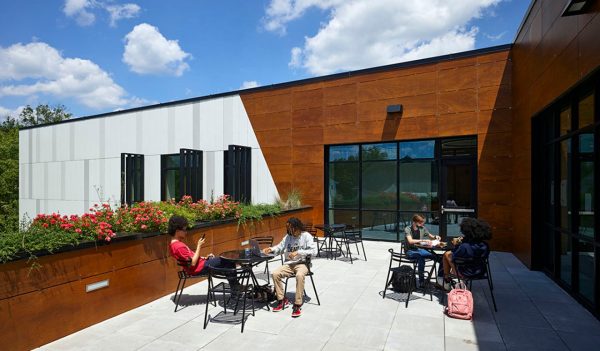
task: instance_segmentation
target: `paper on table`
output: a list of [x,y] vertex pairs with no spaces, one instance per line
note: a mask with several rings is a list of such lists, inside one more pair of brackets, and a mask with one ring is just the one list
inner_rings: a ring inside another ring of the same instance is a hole
[[441,243],[440,242],[439,240],[432,240],[431,244],[433,245],[431,246],[437,246]]

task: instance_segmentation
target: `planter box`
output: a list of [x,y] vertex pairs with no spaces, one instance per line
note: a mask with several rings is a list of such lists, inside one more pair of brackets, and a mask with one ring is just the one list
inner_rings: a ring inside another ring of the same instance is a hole
[[[45,344],[174,292],[178,282],[177,271],[179,267],[168,254],[168,247],[171,237],[167,235],[138,235],[95,247],[76,248],[60,253],[40,257],[34,267],[26,259],[0,264],[0,339],[4,341],[2,350],[28,350]],[[285,224],[288,218],[297,217],[304,221],[310,222],[312,218],[312,208],[308,207],[285,212],[276,217],[266,217],[261,221],[238,228],[237,221],[220,221],[215,224],[201,223],[188,232],[187,243],[192,249],[202,233],[206,233],[206,241],[202,250],[202,255],[240,248],[240,243],[254,236],[272,235],[277,243],[285,234]],[[110,282],[108,286],[86,293],[86,285],[106,281]],[[191,285],[202,280],[189,281]]]

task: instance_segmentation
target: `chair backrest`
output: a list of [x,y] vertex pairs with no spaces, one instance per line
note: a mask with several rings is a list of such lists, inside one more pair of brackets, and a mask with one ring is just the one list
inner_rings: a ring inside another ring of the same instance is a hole
[[472,280],[483,279],[487,279],[487,268],[488,266],[487,257],[453,257],[453,261],[460,276]]
[[269,247],[273,245],[274,238],[272,237],[274,236],[261,236],[257,237],[253,237],[249,239],[255,240],[259,243],[258,244],[262,246],[263,245],[269,246]]
[[355,241],[362,241],[362,234],[360,230],[352,229],[353,230],[346,229],[344,232],[346,238]]
[[396,252],[392,249],[387,250],[389,251],[391,255],[390,260],[390,269],[395,261],[398,265],[402,265],[403,263],[410,264],[414,264],[415,260],[414,259],[410,259],[405,253],[400,252]]
[[181,259],[177,259],[177,265],[181,267],[184,269],[190,267],[191,265],[192,260],[190,259],[183,260]]
[[242,266],[238,268],[224,268],[210,267],[210,277],[216,279],[229,279],[235,276],[242,284],[246,284],[252,274],[251,270],[251,266]]

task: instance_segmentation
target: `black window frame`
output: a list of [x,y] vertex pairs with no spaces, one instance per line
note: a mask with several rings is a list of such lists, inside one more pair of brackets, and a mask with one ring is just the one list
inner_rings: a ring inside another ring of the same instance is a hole
[[251,147],[236,145],[229,145],[227,150],[224,151],[224,194],[229,195],[231,200],[244,203],[250,203],[252,198],[251,186],[252,174],[251,167],[252,149]]
[[[161,155],[161,201],[167,201],[172,200],[166,197],[167,188],[166,184],[167,180],[167,173],[174,170],[178,171],[179,182],[178,197],[174,200],[178,201],[184,196],[191,196],[193,201],[197,201],[203,198],[203,151],[191,149],[181,148],[179,153],[173,154],[165,154]],[[179,155],[179,166],[168,166],[168,158]]]
[[[596,71],[564,93],[532,118],[532,146],[531,150],[532,182],[531,192],[532,202],[531,212],[532,220],[532,243],[531,248],[532,268],[544,272],[599,318],[600,314],[600,216],[596,215],[600,193],[600,126],[600,69]],[[594,161],[593,174],[593,216],[594,236],[581,234],[581,180],[580,167],[582,161]],[[583,295],[580,279],[580,242],[592,246],[594,255],[593,270],[593,302]],[[570,194],[568,199],[567,215],[570,221],[570,226],[564,229],[561,220],[561,189],[560,144],[566,140],[570,140],[570,151],[567,163],[568,180],[566,194]],[[594,123],[579,128],[579,102],[591,92],[594,94]],[[571,255],[570,265],[569,282],[563,280],[561,265],[561,246],[564,242],[566,236]],[[569,106],[571,110],[571,129],[566,133],[560,135],[560,111]],[[580,150],[580,135],[589,134],[594,135],[593,153]],[[547,191],[552,184],[554,196]],[[534,201],[540,197],[545,201]]]
[[121,205],[126,205],[130,206],[136,203],[144,201],[144,179],[145,175],[144,173],[145,163],[143,154],[127,153],[121,153]]

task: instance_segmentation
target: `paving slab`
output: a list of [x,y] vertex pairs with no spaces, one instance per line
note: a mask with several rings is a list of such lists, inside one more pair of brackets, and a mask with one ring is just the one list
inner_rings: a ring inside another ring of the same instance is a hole
[[[335,351],[406,350],[421,349],[430,351],[439,350],[595,350],[600,343],[600,322],[543,273],[530,271],[512,253],[492,252],[490,260],[498,312],[494,312],[489,288],[486,281],[473,282],[474,316],[471,321],[453,319],[444,315],[444,294],[436,290],[431,301],[428,294],[414,293],[405,308],[406,295],[387,290],[385,300],[382,295],[389,264],[388,248],[399,249],[399,243],[365,242],[368,261],[329,260],[322,258],[313,260],[314,279],[321,304],[318,306],[310,280],[306,282],[307,297],[300,318],[291,318],[291,307],[277,313],[257,308],[255,316],[247,316],[244,334],[239,323],[220,323],[217,317],[203,330],[207,283],[201,282],[185,288],[180,311],[175,312],[172,294],[43,346],[38,350],[179,350],[224,350],[275,349],[308,351],[317,350]],[[210,316],[218,316],[223,308],[219,305],[208,307]],[[287,296],[294,298],[295,281],[290,279]],[[278,266],[279,262],[271,262],[271,271]],[[258,279],[267,279],[265,274],[257,274]],[[262,272],[261,266],[256,272]]]

